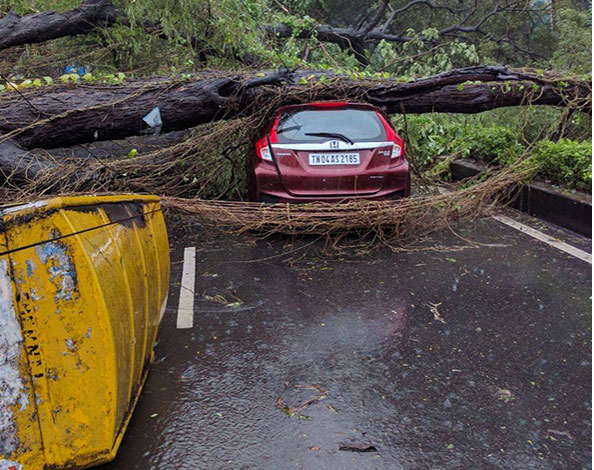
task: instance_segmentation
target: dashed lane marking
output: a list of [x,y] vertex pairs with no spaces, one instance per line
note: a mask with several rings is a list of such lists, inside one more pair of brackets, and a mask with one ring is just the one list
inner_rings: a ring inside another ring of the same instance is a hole
[[496,215],[492,217],[500,222],[513,228],[534,238],[584,261],[592,265],[592,255],[586,252],[546,234],[521,223],[506,216],[502,215]]
[[193,328],[194,304],[196,270],[196,247],[185,247],[184,254],[183,271],[180,290],[179,303],[177,315],[177,328],[182,329]]

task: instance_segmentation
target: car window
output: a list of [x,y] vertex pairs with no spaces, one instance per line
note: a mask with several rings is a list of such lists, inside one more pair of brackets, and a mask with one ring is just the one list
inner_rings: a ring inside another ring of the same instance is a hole
[[385,141],[387,137],[383,124],[375,111],[358,109],[327,109],[311,110],[295,110],[286,112],[281,116],[277,129],[278,143],[307,143],[328,141],[330,137],[306,135],[310,133],[338,133],[355,142]]

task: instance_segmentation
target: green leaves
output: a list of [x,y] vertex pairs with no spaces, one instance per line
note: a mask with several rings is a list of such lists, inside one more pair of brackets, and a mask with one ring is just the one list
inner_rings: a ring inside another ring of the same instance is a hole
[[549,140],[544,140],[537,143],[529,159],[531,163],[536,164],[539,169],[539,177],[571,189],[575,189],[592,192],[592,146],[591,141],[580,142],[569,139],[562,139],[557,142],[553,142]]
[[71,73],[69,74],[64,74],[59,77],[59,80],[63,82],[64,83],[74,82],[75,84],[80,79],[79,75],[75,73]]

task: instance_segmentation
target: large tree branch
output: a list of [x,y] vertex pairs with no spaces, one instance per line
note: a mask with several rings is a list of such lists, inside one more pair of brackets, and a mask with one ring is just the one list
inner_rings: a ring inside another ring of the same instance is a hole
[[222,119],[227,119],[258,112],[272,103],[276,106],[304,101],[341,99],[368,102],[380,106],[393,113],[405,112],[412,113],[443,112],[476,113],[500,107],[532,104],[580,107],[591,113],[591,83],[558,78],[548,80],[535,75],[492,65],[460,69],[407,83],[388,80],[358,80],[341,76],[334,76],[326,71],[269,72],[260,77],[257,72],[232,76],[206,72],[191,80],[174,82],[165,80],[109,86],[63,85],[22,91],[27,101],[15,93],[0,93],[0,131],[25,148],[67,146],[77,143],[114,139],[142,133],[145,127],[141,118],[158,105],[163,119],[163,131],[179,130]]
[[78,8],[63,12],[52,11],[22,16],[10,12],[0,19],[0,50],[19,45],[44,42],[49,40],[67,36],[72,36],[87,33],[98,26],[107,26],[113,24],[117,19],[118,13],[110,0],[86,0]]
[[[361,39],[361,31],[353,28],[339,28],[324,24],[320,24],[311,29],[303,29],[295,36],[302,39],[316,37],[321,41],[335,43],[343,47],[347,46]],[[466,33],[479,32],[481,27],[492,17],[507,10],[513,5],[520,4],[522,0],[516,1],[509,5],[501,6],[497,3],[493,9],[472,26],[466,24],[476,12],[478,7],[478,0],[475,0],[472,8],[463,10],[467,13],[461,21],[454,25],[443,28],[437,32],[441,36],[451,35],[453,33]],[[368,40],[404,43],[415,39],[411,36],[385,33],[387,23],[380,28],[368,31],[363,38]],[[290,25],[281,24],[277,25],[263,25],[264,29],[269,36],[287,38],[293,35],[293,30]],[[439,8],[430,2],[421,0],[412,2],[396,12],[412,7],[417,4],[427,4],[435,8]],[[420,40],[427,40],[423,36]]]
[[[15,13],[10,12],[0,19],[0,50],[19,45],[39,43],[68,36],[73,36],[87,33],[98,27],[107,27],[116,24],[131,26],[132,24],[125,11],[115,8],[111,0],[84,0],[78,8],[63,12],[56,12],[52,11],[22,16]],[[189,41],[191,46],[199,53],[201,61],[206,61],[206,55],[222,56],[221,52],[211,46],[205,41],[195,36],[190,36]],[[171,40],[170,36],[165,33],[161,25],[147,20],[139,20],[135,23],[140,25],[147,34],[153,35],[165,40]],[[237,59],[245,62],[247,58],[236,56]]]
[[[334,27],[326,24],[320,24],[312,28],[301,29],[296,35],[297,38],[305,39],[315,37],[321,41],[333,43],[344,49],[351,49],[361,61],[365,62],[364,50],[367,42],[377,42],[383,40],[388,42],[405,43],[416,38],[402,34],[392,34],[387,32],[388,28],[397,17],[409,9],[418,6],[425,6],[431,9],[443,9],[453,14],[465,14],[462,18],[454,24],[438,30],[438,36],[458,37],[475,33],[485,34],[481,29],[491,18],[502,13],[516,11],[518,5],[525,5],[525,0],[516,0],[502,4],[497,2],[492,10],[485,14],[473,24],[468,24],[476,15],[480,5],[479,0],[474,0],[470,6],[458,9],[444,5],[439,5],[427,0],[412,0],[399,9],[393,9],[388,19],[381,27],[374,29],[384,15],[386,10],[381,5],[372,21],[363,29]],[[278,25],[264,25],[263,29],[270,37],[287,38],[294,34],[292,27],[283,23]],[[532,11],[523,6],[522,12]],[[417,39],[425,41],[426,37],[421,36]]]
[[52,167],[52,164],[48,162],[40,162],[39,159],[28,151],[20,147],[9,140],[4,139],[0,133],[0,183],[10,180],[13,184],[33,180],[38,176],[40,172]]

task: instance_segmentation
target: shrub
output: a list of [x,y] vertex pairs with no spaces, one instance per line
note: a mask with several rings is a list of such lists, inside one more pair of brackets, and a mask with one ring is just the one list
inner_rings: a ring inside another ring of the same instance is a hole
[[592,145],[591,141],[578,142],[570,139],[562,139],[558,142],[553,142],[549,140],[544,140],[537,143],[529,159],[537,163],[539,168],[538,178],[548,180],[553,183],[568,188],[592,192]]
[[506,164],[513,161],[522,154],[525,148],[520,142],[517,131],[508,127],[497,125],[485,126],[482,122],[465,117],[460,119],[445,115],[435,116],[417,116],[409,118],[407,135],[410,145],[409,153],[414,164],[421,170],[431,166],[439,156],[457,154],[463,157],[472,157],[488,163]]
[[471,157],[482,161],[486,163],[493,163],[504,164],[513,162],[520,156],[524,149],[518,140],[518,134],[509,128],[500,126],[485,127],[479,126],[468,126],[464,131],[452,144],[453,148],[465,157]]
[[446,115],[421,115],[417,116],[409,116],[407,124],[407,132],[402,132],[403,136],[407,138],[409,146],[407,153],[413,165],[419,170],[423,170],[431,166],[435,163],[435,158],[444,155],[449,155],[452,151],[452,143],[460,132],[460,123]]

